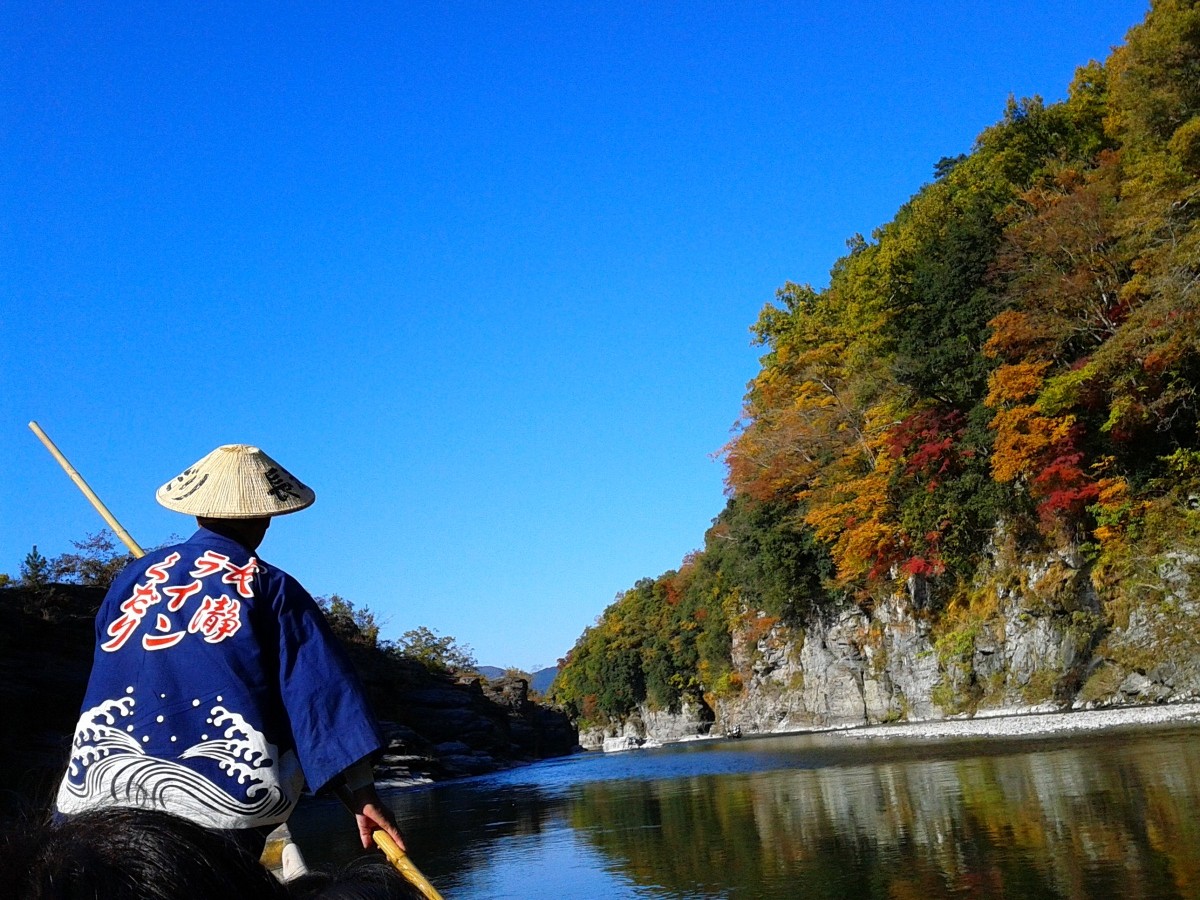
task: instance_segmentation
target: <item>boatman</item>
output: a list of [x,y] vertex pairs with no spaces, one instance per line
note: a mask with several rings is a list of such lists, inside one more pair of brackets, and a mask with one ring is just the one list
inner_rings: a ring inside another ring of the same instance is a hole
[[159,809],[227,833],[250,852],[260,855],[269,831],[289,817],[306,782],[314,792],[329,788],[350,799],[364,848],[370,846],[372,830],[382,829],[404,847],[392,813],[375,792],[370,759],[384,745],[360,683],[312,596],[291,576],[255,555],[273,517],[303,510],[315,501],[315,493],[257,447],[229,444],[218,448],[157,490],[158,503],[197,518],[199,530],[184,543],[153,551],[125,568],[110,587],[97,616],[94,662],[67,769],[55,803],[64,816],[104,805]]

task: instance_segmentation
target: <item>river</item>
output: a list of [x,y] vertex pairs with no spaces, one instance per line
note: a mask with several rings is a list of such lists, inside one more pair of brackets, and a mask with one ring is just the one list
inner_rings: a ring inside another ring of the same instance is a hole
[[[1200,898],[1200,726],[1174,726],[1062,736],[946,740],[854,741],[829,733],[697,742],[616,754],[584,754],[486,776],[398,791],[388,797],[400,817],[413,859],[449,900],[516,898],[888,898]],[[315,800],[296,811],[291,829],[311,863],[329,865],[356,855],[349,817],[330,804]]]

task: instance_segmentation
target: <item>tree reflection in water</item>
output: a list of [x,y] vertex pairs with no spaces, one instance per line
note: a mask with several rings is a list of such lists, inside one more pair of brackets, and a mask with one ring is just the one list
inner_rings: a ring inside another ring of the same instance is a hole
[[691,778],[676,781],[602,782],[585,785],[570,807],[571,824],[642,884],[661,886],[674,896],[842,897],[930,898],[939,896],[1053,898],[1200,897],[1200,832],[1194,811],[1200,798],[1200,755],[1189,739],[1106,749],[1096,745],[1033,753]]
[[[396,795],[395,805],[407,827],[413,857],[448,896],[466,897],[855,898],[1017,897],[1021,898],[1200,897],[1200,731],[1193,729],[1019,743],[1000,741],[899,747],[868,741],[853,747],[827,736],[743,740],[734,751],[712,744],[543,766]],[[353,855],[352,844],[329,851],[333,857]]]

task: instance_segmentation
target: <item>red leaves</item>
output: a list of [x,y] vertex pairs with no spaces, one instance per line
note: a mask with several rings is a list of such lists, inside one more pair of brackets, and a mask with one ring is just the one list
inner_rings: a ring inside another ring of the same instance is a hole
[[928,559],[921,556],[914,556],[901,565],[901,571],[910,576],[929,577],[940,575],[945,571],[944,563],[938,558]]
[[[940,551],[940,545],[943,534],[941,530],[935,530],[924,533],[924,549],[912,555],[900,565],[900,571],[909,576],[928,577],[939,576],[945,572],[946,566]],[[944,520],[938,523],[938,529],[946,529],[952,523]]]
[[1037,506],[1039,517],[1045,525],[1052,526],[1056,520],[1063,518],[1077,519],[1083,515],[1087,507],[1099,499],[1099,485],[1081,469],[1082,452],[1069,452],[1053,458],[1032,481],[1031,491],[1040,501]]
[[887,437],[887,449],[894,459],[904,459],[904,473],[909,476],[934,479],[930,484],[930,489],[936,488],[936,477],[951,474],[956,467],[961,454],[954,449],[964,430],[964,417],[959,411],[930,409],[911,415],[890,430]]
[[681,593],[674,579],[663,579],[663,583],[665,594],[665,600],[668,605],[673,607],[678,605],[681,599]]

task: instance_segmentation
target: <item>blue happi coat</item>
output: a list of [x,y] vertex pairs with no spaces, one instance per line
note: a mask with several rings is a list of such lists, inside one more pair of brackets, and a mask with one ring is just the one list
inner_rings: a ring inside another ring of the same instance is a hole
[[97,615],[95,659],[66,774],[57,793],[57,808],[66,815],[102,805],[154,807],[215,828],[243,828],[276,824],[287,819],[305,783],[316,791],[349,766],[380,748],[383,743],[359,682],[314,600],[293,577],[261,560],[234,541],[203,528],[184,543],[155,551],[129,565],[114,581]]

